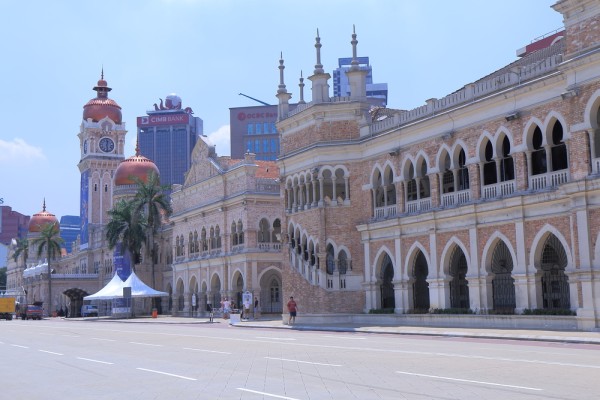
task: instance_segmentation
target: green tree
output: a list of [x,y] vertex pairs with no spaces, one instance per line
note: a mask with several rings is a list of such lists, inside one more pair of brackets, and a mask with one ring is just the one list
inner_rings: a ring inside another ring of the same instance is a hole
[[23,261],[23,266],[26,267],[27,259],[28,259],[29,247],[29,241],[25,238],[21,238],[16,240],[16,247],[12,257],[14,261],[18,263],[19,256],[20,257],[21,257]]
[[106,227],[106,237],[108,241],[109,248],[113,249],[118,243],[122,243],[123,249],[130,262],[131,268],[134,269],[135,261],[141,250],[142,245],[144,241],[144,235],[145,223],[141,215],[134,206],[133,202],[120,199],[108,213],[110,220]]
[[138,186],[137,192],[134,199],[135,210],[145,216],[146,224],[145,231],[146,251],[150,258],[152,279],[152,287],[156,289],[155,265],[156,253],[155,236],[162,224],[164,218],[169,217],[172,213],[172,208],[168,199],[165,193],[167,186],[161,186],[158,175],[153,172],[149,172],[146,183],[138,178],[134,178]]
[[53,311],[52,286],[52,272],[51,265],[53,260],[61,254],[61,244],[63,243],[63,239],[59,235],[58,223],[48,223],[43,225],[39,237],[32,240],[32,246],[37,247],[37,257],[40,258],[45,253],[47,261],[48,291],[49,298],[48,309],[49,314],[51,315]]

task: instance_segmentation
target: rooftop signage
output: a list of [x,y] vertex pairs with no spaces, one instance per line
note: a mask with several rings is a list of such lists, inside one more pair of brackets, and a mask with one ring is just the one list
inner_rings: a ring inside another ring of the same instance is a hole
[[137,127],[143,126],[164,125],[185,124],[189,124],[189,114],[185,113],[179,114],[172,114],[164,115],[166,114],[158,115],[152,115],[137,117]]

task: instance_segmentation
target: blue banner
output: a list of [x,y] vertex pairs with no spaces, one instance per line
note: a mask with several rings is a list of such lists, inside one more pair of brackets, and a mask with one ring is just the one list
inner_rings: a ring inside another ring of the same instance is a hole
[[131,268],[129,256],[128,257],[127,252],[120,241],[115,247],[113,255],[113,266],[114,270],[123,281],[127,279],[131,273]]
[[80,192],[80,248],[83,249],[88,247],[88,239],[89,241],[88,232],[88,222],[89,186],[89,170],[85,170],[81,175]]

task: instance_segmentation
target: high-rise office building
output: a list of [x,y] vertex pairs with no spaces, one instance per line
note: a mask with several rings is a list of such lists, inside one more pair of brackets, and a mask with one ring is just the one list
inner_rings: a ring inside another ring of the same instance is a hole
[[60,237],[64,240],[63,247],[68,251],[66,252],[71,253],[73,244],[77,239],[80,234],[80,230],[81,220],[80,216],[67,215],[69,216],[62,216],[60,219]]
[[30,217],[13,210],[10,206],[0,206],[0,242],[6,245],[10,244],[12,239],[25,238],[27,234]]
[[137,129],[140,154],[154,161],[160,172],[161,184],[171,187],[172,184],[184,184],[185,174],[191,166],[191,154],[199,135],[203,135],[203,122],[201,118],[193,116],[193,112],[190,107],[182,108],[181,98],[174,93],[166,97],[165,104],[161,98],[159,104],[154,104],[154,110],[148,110],[146,116],[137,117]]
[[255,153],[257,160],[276,160],[279,150],[279,136],[275,126],[277,115],[277,105],[265,105],[263,106],[257,106],[230,108],[230,129],[231,155],[232,159],[243,159],[246,152]]
[[[373,83],[372,67],[369,63],[369,57],[357,57],[360,69],[368,72],[366,76],[366,94],[369,99],[371,104],[379,106],[387,106],[388,92],[387,83]],[[333,89],[334,97],[346,97],[350,96],[351,90],[346,72],[350,71],[352,59],[351,57],[349,58],[338,58],[338,67],[333,72]]]

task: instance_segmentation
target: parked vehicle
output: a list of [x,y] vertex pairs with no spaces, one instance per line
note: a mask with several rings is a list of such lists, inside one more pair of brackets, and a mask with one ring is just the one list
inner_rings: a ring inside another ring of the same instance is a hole
[[97,317],[99,315],[98,312],[98,307],[94,305],[83,305],[81,309],[81,316],[84,317],[93,316]]
[[43,316],[43,311],[42,306],[29,304],[23,308],[25,308],[24,312],[22,312],[21,317],[26,320],[32,319],[33,320],[38,319],[36,320],[41,320]]
[[12,320],[16,310],[16,297],[0,297],[0,319]]

